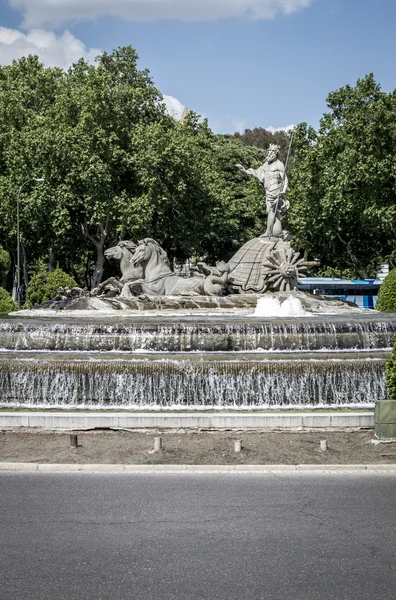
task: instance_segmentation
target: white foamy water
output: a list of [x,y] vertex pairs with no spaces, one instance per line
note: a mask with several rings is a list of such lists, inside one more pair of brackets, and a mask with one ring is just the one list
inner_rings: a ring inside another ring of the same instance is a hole
[[296,317],[313,316],[312,313],[305,311],[300,300],[292,296],[288,297],[282,304],[277,296],[268,295],[258,299],[255,311],[253,316],[258,317]]

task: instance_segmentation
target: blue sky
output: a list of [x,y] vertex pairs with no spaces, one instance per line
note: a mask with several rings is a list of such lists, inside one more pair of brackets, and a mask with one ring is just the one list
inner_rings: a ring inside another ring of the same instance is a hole
[[111,51],[115,47],[130,44],[135,47],[140,57],[140,67],[149,69],[157,86],[165,96],[168,104],[179,114],[184,105],[207,117],[212,128],[218,132],[231,133],[238,129],[258,127],[283,127],[305,121],[316,127],[321,116],[326,109],[326,97],[328,93],[348,83],[354,85],[357,79],[372,71],[385,92],[396,88],[396,0],[227,0],[0,0],[0,64],[8,64],[13,59],[29,53],[37,53],[45,64],[66,67],[82,55],[89,61],[101,50]]

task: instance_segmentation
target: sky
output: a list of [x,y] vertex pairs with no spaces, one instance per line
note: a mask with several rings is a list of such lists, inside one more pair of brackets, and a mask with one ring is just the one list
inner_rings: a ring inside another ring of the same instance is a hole
[[91,63],[101,51],[111,52],[117,46],[132,45],[139,55],[139,68],[149,68],[155,84],[164,96],[168,108],[177,118],[185,106],[207,118],[212,129],[219,133],[243,132],[245,128],[263,127],[270,130],[289,127],[303,121],[315,127],[326,110],[326,98],[329,93],[347,84],[353,85],[371,71],[384,91],[389,92],[396,88],[396,0],[232,0],[0,0],[0,64],[5,65],[27,54],[37,54],[45,65],[67,68],[82,56]]

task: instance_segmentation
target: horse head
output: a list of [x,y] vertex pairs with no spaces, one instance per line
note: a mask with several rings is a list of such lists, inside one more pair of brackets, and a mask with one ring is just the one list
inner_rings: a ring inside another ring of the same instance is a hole
[[134,254],[133,262],[135,266],[154,260],[166,265],[169,266],[168,258],[166,253],[160,245],[154,239],[150,238],[145,238],[139,242]]
[[126,252],[133,255],[136,249],[136,245],[134,242],[126,240],[121,241],[115,246],[106,250],[104,254],[107,259],[121,260]]
[[146,240],[140,240],[135,250],[132,262],[135,267],[139,266],[144,265],[149,261],[151,257],[152,251],[150,247],[146,242]]

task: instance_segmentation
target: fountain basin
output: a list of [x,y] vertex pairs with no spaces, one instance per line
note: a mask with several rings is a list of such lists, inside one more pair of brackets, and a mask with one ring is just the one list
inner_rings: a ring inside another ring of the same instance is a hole
[[245,409],[335,407],[372,408],[377,400],[386,398],[385,365],[396,329],[396,315],[372,314],[360,314],[290,318],[265,318],[236,314],[179,315],[119,314],[67,318],[61,313],[55,317],[42,318],[14,316],[0,320],[0,407],[81,408],[151,410]]
[[385,351],[367,352],[300,352],[254,353],[163,353],[141,354],[118,353],[22,352],[4,352],[0,354],[0,387],[2,391],[0,407],[18,406],[47,408],[54,407],[78,407],[159,409],[168,408],[192,409],[213,408],[297,408],[317,406],[334,407],[374,407],[374,399],[386,397],[385,374],[385,362],[389,353]]

